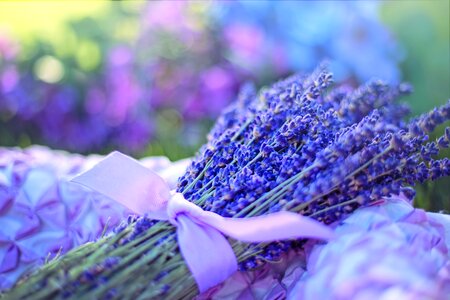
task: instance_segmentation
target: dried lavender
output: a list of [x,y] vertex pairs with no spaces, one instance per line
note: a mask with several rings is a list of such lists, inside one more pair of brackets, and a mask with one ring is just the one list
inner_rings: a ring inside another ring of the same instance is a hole
[[[436,142],[427,140],[427,134],[450,119],[450,102],[407,123],[400,119],[408,113],[405,106],[394,101],[400,96],[409,93],[410,88],[404,85],[392,87],[377,80],[355,90],[344,86],[330,91],[333,76],[321,67],[308,76],[297,75],[275,84],[257,94],[250,88],[243,91],[236,102],[222,114],[209,136],[208,143],[203,147],[186,172],[179,180],[177,191],[183,193],[185,198],[208,210],[227,217],[250,217],[283,210],[294,211],[328,224],[340,219],[360,206],[365,206],[392,194],[404,194],[411,202],[415,194],[411,188],[415,183],[450,175],[449,159],[434,159],[441,149],[449,145],[449,128]],[[129,218],[128,223],[118,228],[116,234],[76,249],[26,278],[7,295],[15,299],[31,297],[38,299],[51,297],[94,298],[137,298],[166,297],[173,298],[192,297],[198,293],[194,282],[178,251],[174,227],[168,223],[152,221],[145,217]],[[281,254],[303,244],[298,241],[282,241],[260,244],[248,244],[231,241],[242,270],[253,269],[265,263],[278,260]],[[115,263],[105,263],[113,257]]]

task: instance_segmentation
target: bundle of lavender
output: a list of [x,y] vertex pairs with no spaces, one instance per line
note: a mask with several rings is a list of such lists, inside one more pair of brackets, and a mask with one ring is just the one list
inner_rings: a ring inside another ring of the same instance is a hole
[[[402,120],[409,113],[406,106],[393,101],[411,90],[407,85],[390,86],[376,80],[356,89],[344,85],[330,90],[332,75],[321,68],[309,76],[294,76],[256,94],[251,87],[244,89],[236,102],[224,112],[210,133],[208,143],[203,147],[186,172],[179,180],[177,191],[186,199],[204,210],[231,218],[247,218],[284,211],[294,212],[327,224],[337,221],[361,206],[367,206],[387,196],[401,194],[412,201],[414,194],[412,187],[415,183],[450,175],[449,158],[435,159],[440,150],[450,145],[450,128],[436,141],[427,142],[427,134],[450,118],[450,102],[408,122]],[[114,234],[84,245],[47,264],[39,270],[23,278],[5,297],[11,299],[31,298],[36,299],[61,298],[85,299],[108,298],[116,299],[191,298],[199,293],[198,287],[180,252],[175,226],[165,221],[157,221],[147,216],[130,217]],[[246,243],[229,239],[242,271],[254,269],[264,264],[279,260],[283,253],[302,246],[302,240],[290,240],[256,243]],[[206,258],[210,253],[199,253]]]

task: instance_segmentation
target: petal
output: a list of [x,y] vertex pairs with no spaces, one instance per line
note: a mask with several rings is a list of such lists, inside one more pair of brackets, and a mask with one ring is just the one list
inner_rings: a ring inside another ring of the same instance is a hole
[[30,236],[37,232],[41,227],[41,222],[38,217],[34,212],[30,211],[23,211],[23,212],[20,216],[19,221],[23,224],[20,229],[16,232],[15,237],[16,241]]
[[4,214],[11,206],[14,200],[14,195],[11,189],[10,188],[2,187],[0,185],[0,214]]
[[18,264],[19,260],[20,254],[18,247],[15,245],[11,244],[8,248],[0,264],[0,273],[4,273],[12,270],[16,268]]
[[21,261],[27,263],[27,264],[43,258],[42,255],[45,255],[45,253],[40,253],[40,254],[35,251],[37,249],[33,247],[27,248],[29,247],[24,247],[21,245],[19,245],[21,254]]
[[40,218],[42,221],[42,223],[50,225],[52,227],[60,228],[62,229],[67,227],[66,211],[65,208],[64,204],[55,202],[57,203],[48,204],[45,206],[36,211],[36,213]]
[[44,195],[55,183],[56,178],[54,174],[48,170],[44,168],[34,168],[28,172],[25,182],[22,187],[22,189],[27,196],[28,200],[33,206],[37,205],[40,200]]
[[35,209],[38,210],[50,205],[61,202],[58,192],[58,185],[56,181],[55,183],[50,186],[47,191],[43,193],[43,194],[36,204]]
[[66,234],[60,238],[51,242],[48,247],[48,252],[52,254],[50,258],[57,254],[59,251],[62,255],[68,251],[73,248],[74,243],[72,238],[68,235]]
[[10,238],[4,233],[1,230],[0,232],[0,245],[11,242]]
[[59,184],[59,194],[61,201],[67,208],[67,215],[70,222],[75,222],[87,212],[91,207],[91,202],[90,198],[94,192],[80,185],[71,182],[61,181]]

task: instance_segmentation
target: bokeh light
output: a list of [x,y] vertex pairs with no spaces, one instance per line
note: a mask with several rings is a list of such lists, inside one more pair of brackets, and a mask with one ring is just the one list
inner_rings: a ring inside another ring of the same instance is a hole
[[34,72],[37,78],[47,83],[57,83],[63,78],[64,74],[64,67],[60,61],[54,57],[50,56],[43,56],[37,60],[34,66]]

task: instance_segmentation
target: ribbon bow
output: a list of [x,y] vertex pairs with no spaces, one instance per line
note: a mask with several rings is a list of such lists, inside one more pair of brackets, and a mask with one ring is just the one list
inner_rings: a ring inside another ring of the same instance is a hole
[[138,214],[146,214],[151,218],[168,221],[177,227],[177,237],[181,253],[197,284],[201,293],[225,280],[237,270],[237,260],[231,247],[224,235],[246,242],[268,242],[293,238],[307,237],[323,239],[330,239],[333,234],[332,230],[319,222],[298,214],[289,212],[278,212],[263,216],[247,218],[226,218],[212,212],[206,211],[185,199],[181,193],[171,192],[165,181],[155,173],[145,167],[135,160],[118,152],[113,152],[91,169],[75,177],[71,181],[81,184],[105,195],[120,203]]

